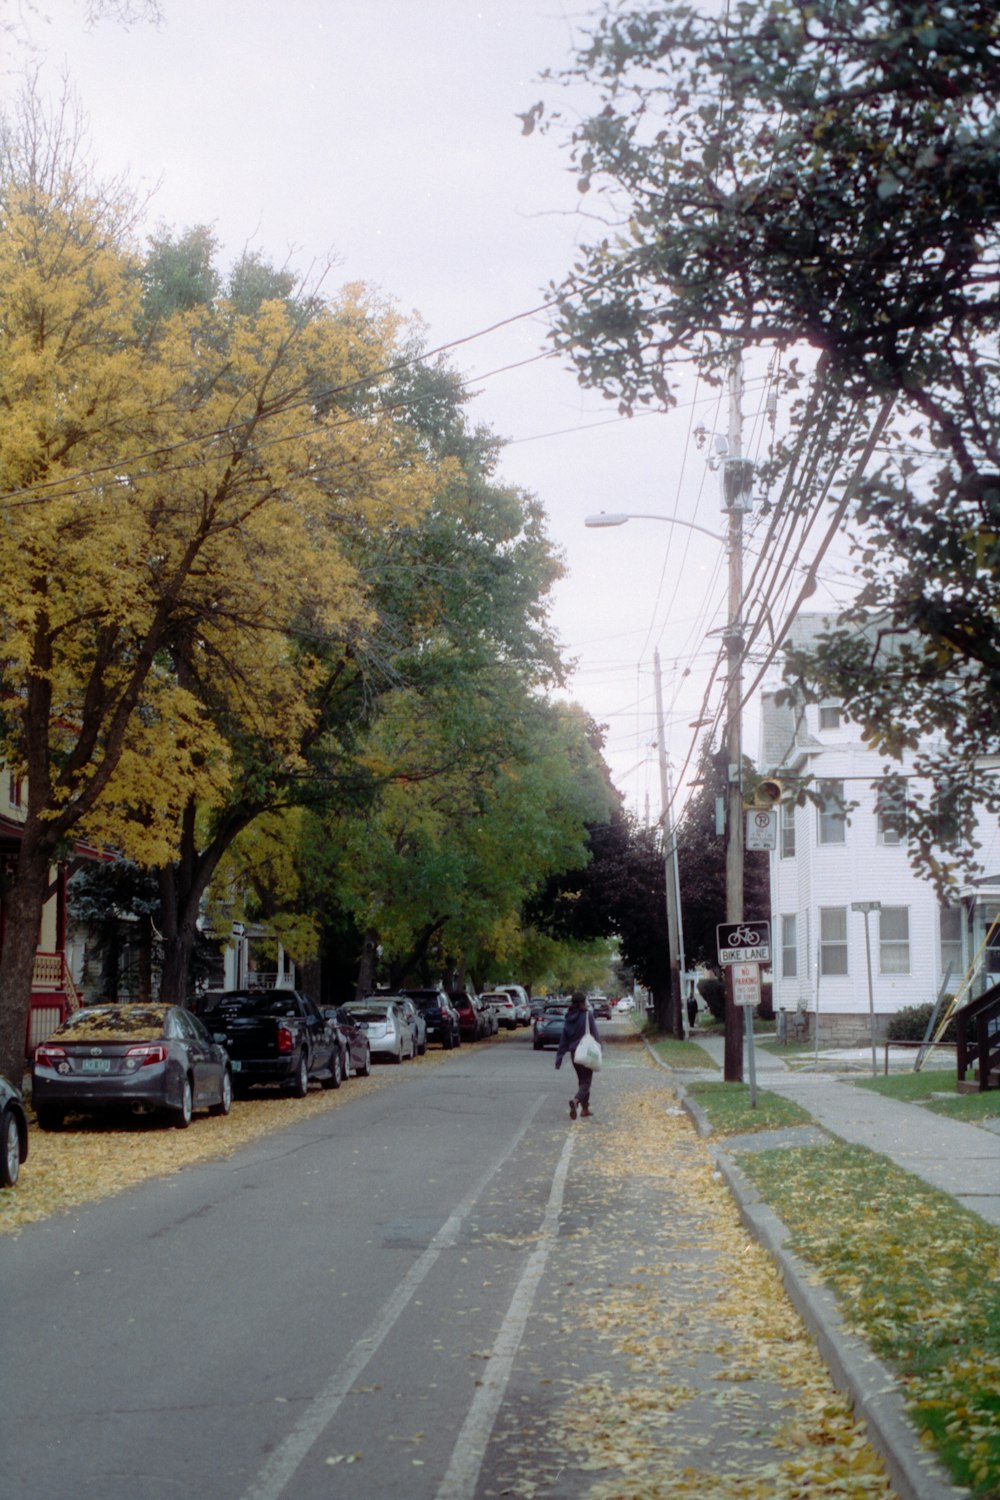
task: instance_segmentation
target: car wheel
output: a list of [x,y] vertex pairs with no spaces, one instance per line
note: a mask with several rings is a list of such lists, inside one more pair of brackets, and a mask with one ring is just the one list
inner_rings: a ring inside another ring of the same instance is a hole
[[220,1099],[218,1103],[209,1107],[209,1114],[214,1117],[221,1117],[229,1114],[232,1106],[233,1096],[233,1089],[231,1073],[228,1067],[223,1070],[220,1092]]
[[421,1056],[425,1055],[427,1050],[427,1045],[426,1040],[418,1047],[418,1054]]
[[307,1095],[309,1087],[308,1061],[306,1056],[303,1052],[300,1057],[298,1069],[291,1087],[292,1097],[303,1098]]
[[63,1110],[47,1106],[36,1105],[35,1110],[36,1118],[40,1129],[47,1131],[59,1130],[62,1126],[64,1118]]
[[543,1050],[543,1043],[538,1040],[533,1040],[533,1050]]
[[360,1070],[361,1076],[366,1077],[370,1076],[372,1068],[371,1054],[370,1047],[366,1047],[365,1060]]
[[323,1087],[329,1089],[339,1089],[343,1076],[343,1069],[339,1046],[337,1046],[331,1056],[330,1071],[330,1077],[323,1081]]
[[16,1186],[20,1170],[20,1134],[17,1120],[12,1109],[4,1112],[0,1126],[0,1185],[9,1188]]
[[180,1107],[173,1111],[173,1123],[177,1129],[185,1129],[190,1125],[193,1114],[193,1091],[190,1077],[186,1076],[183,1081]]

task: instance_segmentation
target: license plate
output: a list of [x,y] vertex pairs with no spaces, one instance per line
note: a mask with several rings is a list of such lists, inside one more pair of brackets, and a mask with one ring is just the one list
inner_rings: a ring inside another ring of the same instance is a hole
[[237,1072],[241,1071],[242,1063],[238,1060],[231,1060],[231,1069],[233,1072]]
[[86,1058],[81,1060],[81,1071],[87,1073],[109,1073],[111,1068],[111,1063],[110,1059],[104,1058]]

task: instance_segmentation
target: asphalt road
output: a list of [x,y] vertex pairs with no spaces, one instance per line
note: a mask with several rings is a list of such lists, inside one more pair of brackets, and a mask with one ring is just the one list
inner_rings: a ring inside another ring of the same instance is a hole
[[29,1227],[0,1247],[3,1314],[0,1426],[4,1500],[340,1500],[341,1496],[458,1500],[489,1488],[491,1434],[503,1403],[531,1400],[509,1380],[553,1246],[573,1214],[570,1158],[583,1123],[569,1130],[565,1101],[574,1083],[571,1070],[554,1073],[552,1052],[535,1053],[523,1029],[488,1046],[465,1047],[431,1067],[403,1064],[387,1086],[222,1159]]

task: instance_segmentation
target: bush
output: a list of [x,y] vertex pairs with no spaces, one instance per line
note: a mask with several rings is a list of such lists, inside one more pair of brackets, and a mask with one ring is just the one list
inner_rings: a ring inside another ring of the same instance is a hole
[[709,975],[698,980],[697,987],[699,994],[705,1002],[715,1021],[722,1023],[725,1019],[725,983],[719,976]]
[[[888,1018],[885,1038],[890,1041],[923,1041],[934,1006],[930,1002],[919,1005],[907,1007]],[[955,1021],[951,1019],[941,1039],[950,1042],[957,1041]],[[940,1015],[944,1014],[948,1001],[942,1004]]]

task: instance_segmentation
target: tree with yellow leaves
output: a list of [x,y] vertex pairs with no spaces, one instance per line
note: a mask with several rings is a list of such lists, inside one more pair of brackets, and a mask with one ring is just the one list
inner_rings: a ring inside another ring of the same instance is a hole
[[309,642],[361,627],[368,615],[364,582],[339,541],[338,526],[379,526],[417,512],[430,491],[429,468],[390,419],[357,419],[338,396],[371,377],[391,345],[394,327],[365,317],[354,299],[337,316],[316,297],[265,302],[250,316],[224,301],[166,317],[151,328],[141,309],[141,262],[134,243],[134,206],[123,192],[96,188],[64,128],[47,126],[30,100],[0,137],[0,516],[6,543],[0,595],[2,633],[0,755],[26,782],[26,812],[18,858],[3,891],[7,930],[0,960],[0,1067],[19,1076],[38,925],[53,864],[71,841],[84,836],[114,845],[147,866],[171,861],[186,817],[226,795],[233,775],[232,727],[266,732],[272,756],[294,761],[312,706],[309,695],[322,668]]

